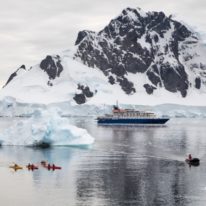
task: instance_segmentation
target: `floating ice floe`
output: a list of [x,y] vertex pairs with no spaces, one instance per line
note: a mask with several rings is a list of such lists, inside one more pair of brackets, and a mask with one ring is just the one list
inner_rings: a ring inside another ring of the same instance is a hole
[[94,142],[94,138],[84,129],[80,128],[70,124],[67,119],[60,117],[56,111],[45,111],[37,110],[30,118],[18,120],[15,124],[8,128],[0,134],[0,141],[1,145],[24,145],[28,146],[55,145],[64,146],[62,145],[69,146],[86,146],[91,144]]

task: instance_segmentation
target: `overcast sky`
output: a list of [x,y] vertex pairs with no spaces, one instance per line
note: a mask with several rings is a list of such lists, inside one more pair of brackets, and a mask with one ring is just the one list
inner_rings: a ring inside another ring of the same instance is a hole
[[110,20],[120,14],[123,9],[127,7],[139,7],[146,11],[163,11],[168,15],[173,14],[176,20],[185,22],[202,35],[202,38],[206,41],[206,0],[127,0],[48,0],[0,0],[0,83],[0,87],[4,84],[10,74],[23,64],[25,64],[28,68],[37,63],[48,54],[54,54],[66,49],[73,45],[77,37],[78,31],[86,29],[91,30],[98,31],[106,26]]

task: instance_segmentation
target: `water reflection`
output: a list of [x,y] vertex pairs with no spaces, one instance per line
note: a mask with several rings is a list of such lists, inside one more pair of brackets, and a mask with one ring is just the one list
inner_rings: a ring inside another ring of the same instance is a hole
[[[107,147],[107,152],[96,156],[94,161],[86,166],[88,170],[79,171],[77,181],[77,197],[80,202],[84,201],[84,205],[99,205],[93,202],[101,202],[101,205],[185,205],[194,204],[192,199],[187,196],[191,193],[189,185],[193,185],[193,190],[196,185],[199,192],[198,183],[202,183],[202,179],[193,174],[200,172],[196,170],[190,171],[185,164],[184,157],[191,145],[196,146],[190,133],[192,131],[186,127],[177,127],[175,131],[171,128],[148,128],[141,127],[137,129],[129,127],[107,127],[107,132],[111,135],[111,139],[112,148]],[[193,128],[193,136],[197,132],[200,139],[204,138],[203,133],[205,132]],[[106,136],[104,128],[102,138]],[[198,196],[196,199],[200,198],[198,192],[194,192]]]
[[[205,154],[206,144],[205,134],[206,130],[206,126],[204,122],[189,122],[185,120],[180,124],[176,121],[165,127],[98,127],[91,121],[82,120],[76,123],[89,130],[96,140],[95,144],[89,149],[66,147],[57,147],[46,149],[36,149],[21,147],[2,147],[0,150],[0,181],[5,187],[0,189],[0,194],[2,205],[13,205],[10,199],[11,195],[17,206],[28,205],[58,205],[82,206],[118,205],[122,206],[143,205],[155,206],[176,205],[186,206],[187,205],[205,205],[206,201],[206,180],[205,176],[206,172]],[[8,165],[14,162],[24,165],[31,163],[39,164],[42,159],[60,166],[63,170],[55,171],[49,171],[44,168],[32,172],[25,169],[15,173],[9,170]],[[199,167],[190,167],[183,161],[189,152],[201,158],[201,163]]]
[[[124,140],[126,134],[129,139],[127,142],[127,147],[121,147],[121,154],[116,155],[112,153],[105,158],[103,157],[95,157],[99,159],[91,162],[93,163],[86,165],[87,170],[79,171],[77,181],[76,183],[78,200],[80,201],[84,200],[84,205],[91,205],[92,202],[100,200],[104,200],[103,205],[156,205],[174,205],[174,201],[177,196],[184,196],[184,189],[179,191],[179,182],[177,178],[183,174],[185,166],[184,164],[177,161],[171,162],[171,161],[152,158],[139,158],[135,156],[133,139],[128,132],[122,132],[121,134]],[[149,147],[145,147],[145,154],[149,153],[155,156],[156,150],[151,151]],[[152,133],[148,133],[148,137],[152,138]],[[114,136],[119,137],[120,133]],[[172,191],[174,187],[176,191]],[[97,163],[94,166],[93,162]],[[130,148],[133,148],[131,151]]]

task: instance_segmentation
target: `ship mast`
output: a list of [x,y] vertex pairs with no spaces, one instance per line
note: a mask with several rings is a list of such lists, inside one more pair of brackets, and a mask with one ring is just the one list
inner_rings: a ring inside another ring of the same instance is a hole
[[118,100],[116,100],[116,107],[119,108],[118,104]]

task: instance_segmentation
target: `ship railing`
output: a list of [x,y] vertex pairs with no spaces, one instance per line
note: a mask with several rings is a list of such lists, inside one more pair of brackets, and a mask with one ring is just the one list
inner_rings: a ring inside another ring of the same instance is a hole
[[138,119],[136,118],[141,119],[158,119],[158,117],[145,117],[141,116],[137,117],[132,117],[118,116],[112,116],[108,117],[104,116],[105,117],[99,117],[96,119],[106,119],[104,118],[109,119]]

